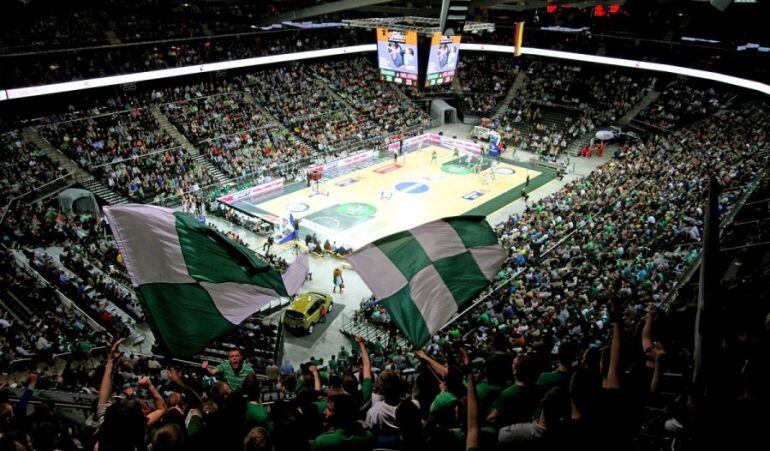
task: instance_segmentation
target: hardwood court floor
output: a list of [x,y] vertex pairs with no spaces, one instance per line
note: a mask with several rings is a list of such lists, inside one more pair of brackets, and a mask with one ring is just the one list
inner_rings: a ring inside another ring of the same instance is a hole
[[[254,205],[264,211],[285,219],[291,214],[300,219],[301,229],[317,233],[319,237],[347,247],[357,248],[378,238],[434,220],[468,213],[488,215],[519,197],[529,174],[530,180],[528,192],[553,179],[553,174],[543,169],[536,170],[508,161],[497,161],[494,176],[492,159],[485,158],[481,174],[475,173],[464,157],[456,158],[451,150],[435,146],[429,146],[399,158],[398,163],[388,160],[332,179],[321,181],[319,194],[313,194],[313,188],[306,188]],[[438,161],[431,162],[434,150]]]

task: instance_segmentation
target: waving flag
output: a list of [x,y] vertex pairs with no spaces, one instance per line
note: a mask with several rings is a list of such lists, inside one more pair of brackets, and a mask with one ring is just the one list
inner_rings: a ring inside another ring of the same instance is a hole
[[481,215],[448,218],[424,224],[413,229],[396,233],[370,243],[348,256],[348,260],[377,298],[381,300],[395,323],[413,345],[421,346],[460,309],[492,282],[507,254],[498,243],[496,234]]
[[287,270],[290,280],[288,290],[280,273],[258,258],[249,249],[187,215],[165,208],[146,205],[126,204],[104,209],[132,281],[147,316],[159,340],[172,356],[190,356],[202,350],[214,338],[235,327],[274,298],[296,292],[304,279],[300,273],[307,270],[307,261],[299,259],[297,265],[305,268]]

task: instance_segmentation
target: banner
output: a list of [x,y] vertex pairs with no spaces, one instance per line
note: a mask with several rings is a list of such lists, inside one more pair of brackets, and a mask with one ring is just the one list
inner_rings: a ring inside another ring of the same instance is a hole
[[324,172],[333,169],[348,166],[365,160],[373,157],[375,153],[373,149],[372,150],[364,151],[345,158],[333,161],[325,164],[307,168],[305,172],[318,171]]
[[229,203],[252,197],[272,191],[282,188],[284,183],[284,178],[278,178],[280,179],[273,180],[267,183],[242,190],[232,194],[220,197],[216,200],[226,203]]

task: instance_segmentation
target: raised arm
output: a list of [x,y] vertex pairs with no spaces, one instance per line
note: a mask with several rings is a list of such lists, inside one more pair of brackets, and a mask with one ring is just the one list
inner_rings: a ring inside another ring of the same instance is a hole
[[321,382],[317,367],[315,365],[311,365],[309,369],[313,376],[314,380],[314,389],[317,393],[321,391]]
[[359,346],[361,352],[363,369],[363,379],[372,379],[371,360],[367,349],[362,337],[356,335],[356,340]]
[[652,348],[653,344],[651,335],[652,325],[656,307],[654,303],[650,303],[648,308],[646,317],[645,322],[642,333],[642,341],[643,351],[646,352]]
[[188,402],[191,408],[198,409],[202,408],[203,401],[199,393],[191,387],[185,383],[181,373],[176,367],[170,367],[169,370],[169,380],[175,384],[182,388],[185,393],[189,393],[191,395],[188,399]]
[[620,376],[619,367],[623,328],[622,321],[622,309],[616,297],[615,291],[610,291],[610,317],[613,329],[612,338],[610,349],[610,357],[607,378],[607,388],[620,389]]
[[425,361],[434,372],[441,378],[445,378],[448,373],[448,367],[442,364],[430,357],[422,350],[419,350],[414,352],[421,360]]
[[100,386],[99,393],[99,398],[98,400],[99,404],[105,404],[109,402],[112,391],[112,376],[115,362],[118,362],[123,353],[119,348],[121,344],[126,340],[122,338],[113,343],[113,344],[106,360],[104,372]]
[[140,386],[146,387],[150,393],[154,401],[155,409],[146,416],[147,426],[151,426],[160,420],[166,412],[167,407],[163,398],[151,381],[149,377],[142,377],[138,382],[139,387]]
[[219,370],[215,367],[210,366],[208,360],[204,360],[201,364],[201,368],[207,371],[209,375],[214,376],[219,373]]
[[652,394],[657,394],[659,390],[660,381],[662,377],[663,369],[662,359],[666,352],[661,350],[655,354],[654,369],[653,376],[651,381],[650,390]]
[[607,380],[607,388],[619,389],[620,387],[619,365],[621,345],[622,335],[622,326],[619,320],[613,323],[613,333],[610,351],[610,359]]
[[463,373],[466,375],[467,395],[467,423],[466,446],[466,450],[478,448],[479,444],[479,433],[478,408],[478,402],[473,373],[470,364],[470,360],[465,350],[461,348],[460,353]]

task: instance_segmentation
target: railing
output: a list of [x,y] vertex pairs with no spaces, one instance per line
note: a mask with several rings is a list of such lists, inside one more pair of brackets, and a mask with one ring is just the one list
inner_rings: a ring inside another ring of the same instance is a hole
[[[185,150],[183,146],[173,146],[175,147],[166,148],[130,157],[112,161],[105,163],[97,165],[91,165],[90,163],[88,169],[91,170],[101,168],[106,166],[110,166],[128,161],[131,161],[141,159],[155,155],[161,153],[169,151],[173,151],[178,149]],[[89,157],[89,164],[90,162],[90,155]]]
[[[89,326],[98,331],[107,333],[112,338],[112,334],[84,311],[78,304],[71,300],[59,290],[59,288],[53,284],[35,268],[26,261],[20,261],[18,257],[16,257],[17,262],[29,273],[34,274],[40,281],[53,290],[57,295],[62,303],[75,309],[81,317],[85,319]],[[4,245],[2,245],[5,250],[10,252],[10,250]]]
[[[35,187],[28,191],[24,193],[17,196],[12,197],[8,204],[4,208],[2,214],[0,217],[0,224],[3,223],[7,213],[15,202],[24,198],[34,193],[39,193],[43,192],[43,189],[54,184],[58,184],[63,181],[73,176],[74,172],[68,172],[68,173],[42,185]],[[52,192],[59,188],[63,188],[61,186],[53,189]]]
[[[696,257],[685,270],[682,275],[667,294],[659,306],[666,310],[670,309],[671,305],[678,299],[680,289],[690,280],[700,266],[702,259],[702,248]],[[748,199],[755,190],[764,176],[762,171],[749,185],[730,210],[721,220],[719,228],[719,235],[721,239],[723,233],[733,221]]]

